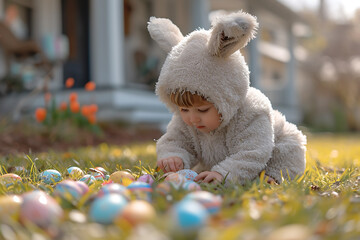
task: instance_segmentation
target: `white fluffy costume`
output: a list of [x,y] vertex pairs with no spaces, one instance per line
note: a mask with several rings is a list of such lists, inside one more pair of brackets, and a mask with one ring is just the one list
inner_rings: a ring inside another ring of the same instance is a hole
[[[158,159],[174,156],[180,157],[184,163],[184,168],[192,168],[198,164],[202,165],[202,170],[217,171],[225,177],[227,174],[227,180],[243,184],[256,178],[263,170],[278,182],[282,182],[282,177],[291,179],[304,173],[305,165],[306,138],[294,125],[286,121],[284,116],[277,111],[273,110],[269,99],[259,91],[249,86],[249,69],[239,50],[245,46],[254,37],[258,24],[255,17],[241,11],[220,17],[213,23],[210,30],[199,29],[184,37],[178,28],[168,19],[151,17],[148,25],[148,29],[152,38],[169,54],[162,68],[156,88],[156,93],[173,113],[173,117],[167,128],[167,132],[157,141],[157,153]],[[169,94],[179,90],[199,93],[206,97],[208,101],[213,103],[222,117],[222,122],[218,128],[209,133],[203,133],[194,127],[188,126],[182,121],[178,107],[171,102]]]

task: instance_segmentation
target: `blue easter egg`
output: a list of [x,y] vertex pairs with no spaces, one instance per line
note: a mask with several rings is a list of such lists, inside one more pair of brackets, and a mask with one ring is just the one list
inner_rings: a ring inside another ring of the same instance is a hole
[[59,171],[52,169],[48,169],[50,170],[46,170],[41,173],[40,176],[41,181],[42,181],[47,184],[53,184],[61,181],[62,179],[62,177]]
[[181,231],[186,233],[191,232],[198,230],[206,224],[209,215],[207,211],[201,204],[196,201],[188,199],[190,200],[183,200],[174,205],[172,209],[171,214],[173,221],[173,225],[176,231]]
[[63,180],[65,181],[60,182],[55,186],[53,194],[56,196],[60,197],[69,201],[78,200],[81,198],[83,191],[80,187],[75,181],[71,180]]
[[128,185],[127,187],[135,198],[139,200],[144,200],[151,201],[152,188],[150,184],[145,182],[135,181]]
[[205,191],[196,191],[186,195],[184,199],[189,200],[193,200],[198,202],[206,208],[209,213],[209,214],[213,214],[217,213],[220,209],[222,203],[222,199],[221,196],[212,194],[212,193]]
[[91,185],[95,183],[96,180],[94,176],[87,174],[83,176],[79,181],[85,182],[87,185]]
[[120,214],[123,209],[127,204],[128,203],[126,199],[121,195],[112,193],[104,196],[100,198],[96,198],[92,205],[91,204],[89,215],[90,213],[90,218],[95,222],[103,224],[109,224],[113,223],[114,220],[118,214]]
[[67,169],[67,173],[70,179],[75,180],[76,180],[84,176],[84,172],[78,167],[72,166],[74,167],[70,167]]
[[111,183],[103,186],[102,187],[97,194],[97,197],[102,197],[109,194],[118,194],[123,196],[124,197],[128,200],[130,199],[130,191],[124,186],[120,184],[116,183]]
[[177,173],[182,175],[188,180],[194,181],[195,177],[198,175],[195,171],[188,169],[184,169],[177,171]]
[[181,187],[186,190],[189,191],[198,191],[202,190],[200,185],[197,183],[193,181],[189,181],[191,180],[187,181],[181,186]]

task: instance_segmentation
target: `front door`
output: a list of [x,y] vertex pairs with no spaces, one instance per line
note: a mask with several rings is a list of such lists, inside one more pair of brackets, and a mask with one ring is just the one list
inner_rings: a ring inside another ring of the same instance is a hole
[[65,83],[66,79],[70,77],[75,78],[75,83],[74,87],[82,87],[90,80],[89,67],[90,63],[89,44],[89,0],[61,0],[62,12],[62,31],[64,35],[68,36],[69,42],[69,57],[65,62],[63,66],[63,82]]

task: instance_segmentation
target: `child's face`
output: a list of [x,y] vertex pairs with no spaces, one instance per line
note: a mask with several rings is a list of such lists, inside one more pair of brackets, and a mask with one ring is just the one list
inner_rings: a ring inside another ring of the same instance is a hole
[[216,129],[221,123],[221,114],[219,114],[217,110],[213,104],[207,101],[196,101],[192,107],[179,107],[180,113],[182,119],[187,125],[196,127],[200,132],[208,133]]

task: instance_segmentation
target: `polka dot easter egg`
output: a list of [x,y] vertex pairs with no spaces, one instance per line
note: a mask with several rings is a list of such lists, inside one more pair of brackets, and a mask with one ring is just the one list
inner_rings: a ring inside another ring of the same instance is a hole
[[0,177],[0,184],[2,184],[6,186],[7,187],[8,187],[18,182],[22,182],[22,181],[21,177],[16,174],[12,173],[8,173],[6,174],[5,174],[1,176]]
[[61,181],[62,179],[62,177],[59,171],[52,169],[51,169],[43,171],[40,175],[40,180],[47,184],[53,184]]
[[188,169],[183,169],[176,172],[181,175],[182,175],[188,180],[194,181],[195,177],[198,175],[195,171]]
[[78,167],[76,167],[72,166],[74,167],[69,167],[67,170],[67,175],[70,179],[75,180],[77,180],[84,176],[84,172]]

